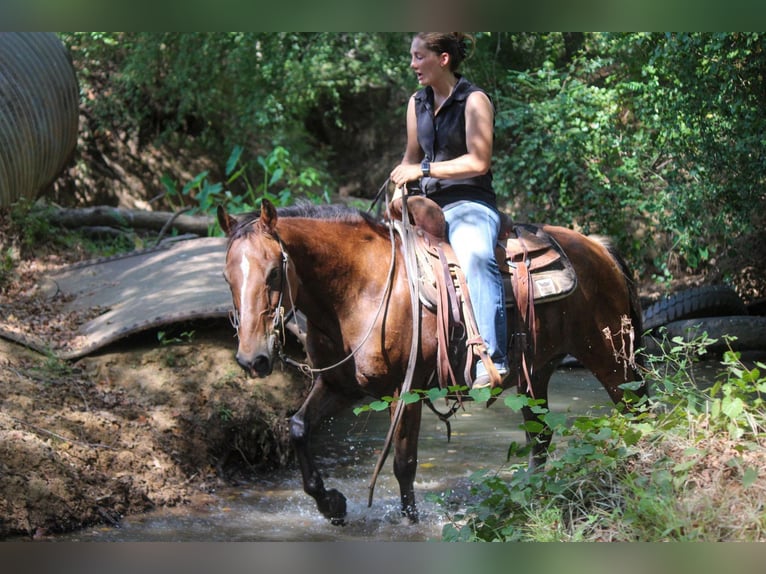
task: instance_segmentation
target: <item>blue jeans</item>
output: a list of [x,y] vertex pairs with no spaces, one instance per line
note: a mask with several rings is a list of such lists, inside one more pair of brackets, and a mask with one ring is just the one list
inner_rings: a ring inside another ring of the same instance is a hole
[[[444,213],[447,224],[448,239],[455,253],[466,278],[477,326],[487,346],[489,356],[500,370],[507,370],[507,334],[504,287],[502,277],[495,257],[494,248],[497,242],[500,226],[500,218],[498,213],[486,205],[476,202],[466,201],[447,206]],[[477,376],[485,371],[482,362],[477,362]]]

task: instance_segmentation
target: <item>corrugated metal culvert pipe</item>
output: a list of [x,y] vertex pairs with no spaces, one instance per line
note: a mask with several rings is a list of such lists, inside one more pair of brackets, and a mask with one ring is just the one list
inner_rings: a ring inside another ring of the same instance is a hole
[[77,143],[79,91],[77,80],[68,52],[59,38],[54,33],[22,33],[0,32],[0,207],[8,206],[22,198],[34,200],[58,177],[70,158]]

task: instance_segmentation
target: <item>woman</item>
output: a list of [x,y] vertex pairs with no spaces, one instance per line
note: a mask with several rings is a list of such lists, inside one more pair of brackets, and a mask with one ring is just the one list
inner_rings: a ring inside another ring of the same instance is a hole
[[[463,78],[457,71],[467,52],[465,33],[418,33],[411,42],[411,65],[422,88],[410,97],[407,110],[407,144],[402,163],[393,169],[390,176],[396,187],[405,187],[408,182],[420,180],[420,190],[442,207],[447,223],[448,238],[465,274],[478,328],[487,346],[487,350],[502,378],[507,374],[507,340],[503,281],[494,255],[500,224],[490,170],[493,141],[494,108],[486,93]],[[491,381],[482,362],[478,362],[472,388],[487,387]]]

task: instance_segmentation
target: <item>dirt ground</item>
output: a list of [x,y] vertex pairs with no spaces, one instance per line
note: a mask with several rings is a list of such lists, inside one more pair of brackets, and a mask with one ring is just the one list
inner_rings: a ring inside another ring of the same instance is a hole
[[[288,463],[287,417],[298,407],[307,390],[308,381],[291,372],[276,372],[265,380],[247,379],[234,360],[236,341],[228,320],[206,320],[138,334],[76,361],[64,361],[0,337],[0,539],[29,537],[37,539],[97,523],[116,523],[123,516],[163,506],[206,504],[213,489]],[[88,256],[84,251],[50,242],[31,250],[9,232],[10,221],[0,220],[0,242],[4,253],[13,252],[14,265],[6,267],[0,290],[0,314],[5,322],[20,321],[54,337],[65,337],[72,332],[36,287],[46,273]],[[297,340],[288,341],[287,351],[296,359],[304,358]]]
[[95,523],[116,523],[122,516],[165,505],[206,504],[207,494],[219,485],[287,462],[286,418],[299,403],[305,387],[297,377],[276,373],[265,380],[245,379],[233,359],[232,329],[229,325],[196,324],[191,342],[160,344],[153,332],[70,364],[34,352],[0,338],[0,537],[29,536],[37,538]]

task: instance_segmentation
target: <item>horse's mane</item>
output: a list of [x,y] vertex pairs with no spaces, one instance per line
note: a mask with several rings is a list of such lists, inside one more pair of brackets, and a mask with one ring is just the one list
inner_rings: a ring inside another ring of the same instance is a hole
[[315,204],[304,201],[290,206],[277,209],[278,217],[296,217],[354,223],[365,221],[371,223],[375,223],[374,217],[366,212],[341,204]]
[[[380,227],[380,223],[372,214],[341,204],[314,204],[307,201],[303,201],[290,206],[277,208],[277,218],[304,218],[338,222],[343,223],[367,223],[374,227]],[[254,230],[260,217],[260,211],[254,211],[237,216],[238,223],[233,232],[231,239],[243,236]]]

